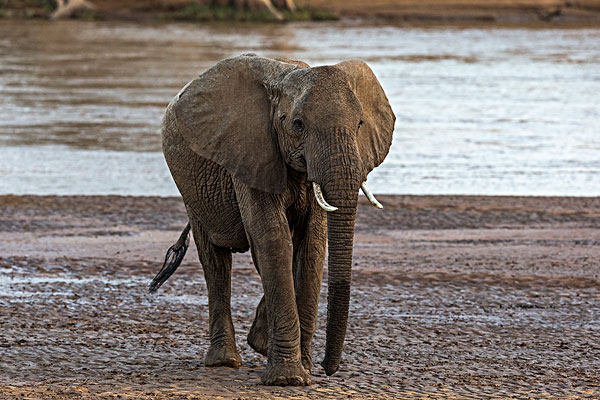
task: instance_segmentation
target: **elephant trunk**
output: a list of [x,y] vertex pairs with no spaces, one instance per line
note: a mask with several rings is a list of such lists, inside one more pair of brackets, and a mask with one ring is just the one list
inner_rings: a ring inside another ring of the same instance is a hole
[[309,166],[309,180],[313,176],[321,183],[325,200],[338,209],[327,213],[328,245],[328,292],[327,325],[325,357],[322,364],[327,375],[331,375],[338,370],[347,326],[350,295],[353,240],[358,191],[362,181],[360,160],[358,156],[358,149],[354,140],[347,140],[354,138],[351,131],[344,129],[337,129],[321,138],[328,145],[321,147],[327,154],[320,158],[313,167],[318,167],[316,171]]
[[339,209],[334,212],[328,213],[328,250],[328,292],[327,325],[325,357],[322,364],[327,375],[331,375],[337,371],[341,360],[341,355],[347,327],[351,282],[352,254],[357,191],[348,191],[346,196],[353,196],[343,206],[338,199],[334,204],[340,204]]

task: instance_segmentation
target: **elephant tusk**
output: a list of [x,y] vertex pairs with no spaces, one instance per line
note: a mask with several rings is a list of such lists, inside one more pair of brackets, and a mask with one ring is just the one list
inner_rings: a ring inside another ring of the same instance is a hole
[[315,197],[320,207],[324,209],[325,211],[332,212],[337,210],[338,208],[328,204],[324,198],[320,185],[315,182],[312,182],[315,195]]
[[364,181],[361,185],[361,189],[370,202],[373,206],[379,209],[383,209],[383,205],[378,201],[369,189]]

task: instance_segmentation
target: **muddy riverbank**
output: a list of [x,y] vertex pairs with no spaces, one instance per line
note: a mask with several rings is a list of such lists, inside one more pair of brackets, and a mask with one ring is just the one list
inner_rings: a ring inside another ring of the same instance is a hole
[[313,7],[334,12],[344,17],[367,18],[399,22],[460,23],[487,23],[492,22],[519,23],[535,21],[565,23],[592,22],[598,23],[600,19],[600,1],[594,0],[571,1],[555,0],[498,0],[492,1],[476,0],[375,0],[367,2],[360,0],[331,1],[327,0],[308,0],[304,2]]
[[[296,0],[298,12],[285,12],[284,18],[291,21],[306,20],[326,20],[340,18],[355,18],[393,22],[418,23],[487,23],[492,22],[515,23],[548,22],[575,24],[583,23],[596,24],[600,22],[600,0],[498,0],[494,1],[482,0],[376,0],[372,1],[352,0]],[[125,2],[113,0],[93,0],[94,10],[88,10],[75,15],[77,18],[93,20],[177,20],[202,22],[213,20],[238,21],[264,21],[273,20],[273,15],[260,10],[238,10],[231,6],[221,6],[230,2],[211,2],[222,5],[215,8],[206,6],[210,1],[170,0],[133,0]],[[0,2],[0,18],[48,18],[54,9],[56,2],[49,0],[5,0]]]
[[[208,344],[206,288],[195,250],[191,249],[178,272],[153,296],[145,288],[162,261],[163,251],[175,240],[186,219],[178,198],[78,196],[0,196],[0,399],[153,398],[200,399],[211,398],[599,398],[600,391],[600,198],[469,197],[453,196],[379,196],[386,209],[379,212],[362,203],[357,224],[350,323],[340,372],[328,378],[316,364],[310,388],[268,388],[259,385],[259,374],[267,361],[248,347],[245,338],[263,288],[247,253],[234,256],[232,311],[243,365],[240,369],[205,368],[201,361]],[[323,357],[326,299],[324,287],[314,355],[316,363]]]

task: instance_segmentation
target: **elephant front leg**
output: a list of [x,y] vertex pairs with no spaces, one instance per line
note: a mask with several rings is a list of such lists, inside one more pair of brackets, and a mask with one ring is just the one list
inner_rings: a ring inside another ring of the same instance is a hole
[[[307,372],[311,372],[313,367],[312,352],[312,342],[316,327],[318,312],[318,304],[326,251],[327,236],[325,211],[317,207],[306,218],[303,223],[295,228],[293,236],[293,271],[296,300],[299,318],[301,334],[300,342],[302,364]],[[254,350],[263,355],[267,356],[268,344],[268,327],[267,314],[264,295],[258,304],[254,321],[248,333],[248,343]],[[257,264],[256,257],[253,253],[253,258]]]
[[327,236],[325,211],[317,206],[311,213],[303,227],[294,231],[294,269],[294,277],[296,300],[301,330],[301,350],[302,364],[307,371],[311,372],[313,367],[312,352],[312,342],[317,322],[319,297],[326,251]]
[[263,383],[269,385],[306,385],[310,383],[310,376],[302,365],[300,347],[300,324],[295,299],[294,284],[292,274],[292,248],[289,230],[286,225],[282,225],[281,230],[276,229],[260,237],[250,236],[250,241],[260,267],[264,293],[264,310],[259,304],[259,311],[264,311],[267,317],[259,317],[259,321],[266,321],[268,328],[268,338],[267,349],[268,365],[261,377]]
[[213,367],[220,366],[237,367],[241,366],[241,358],[236,350],[235,334],[230,311],[231,283],[231,272],[232,256],[230,251],[216,246],[211,243],[199,224],[193,220],[191,224],[200,259],[203,269],[208,290],[209,306],[209,325],[210,347],[204,358],[204,366]]
[[300,326],[296,304],[292,271],[293,248],[291,235],[287,220],[276,195],[272,195],[252,189],[240,190],[236,188],[242,216],[250,244],[261,275],[264,292],[264,302],[268,325],[267,367],[261,376],[261,381],[267,385],[289,385],[300,386],[310,384],[310,376],[302,365],[300,349]]

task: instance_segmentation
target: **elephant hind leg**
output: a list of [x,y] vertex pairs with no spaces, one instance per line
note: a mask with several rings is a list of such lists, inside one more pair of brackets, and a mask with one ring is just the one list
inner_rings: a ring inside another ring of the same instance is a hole
[[[247,341],[251,348],[260,354],[267,356],[268,350],[269,328],[265,299],[264,295],[263,295],[257,307],[254,321],[250,329],[247,337]],[[260,276],[261,273],[257,258],[254,249],[250,249],[255,267]]]
[[251,348],[262,355],[267,356],[268,346],[268,328],[267,313],[265,305],[265,300],[263,295],[257,307],[255,318],[248,334],[247,341]]
[[248,333],[248,343],[256,352],[266,356],[269,345],[269,323],[267,320],[267,311],[265,305],[265,295],[260,300],[256,309],[256,315],[249,332]]
[[199,256],[203,269],[208,290],[209,310],[209,324],[210,346],[209,351],[205,354],[204,365],[210,367],[219,366],[240,367],[241,359],[236,348],[234,327],[232,322],[230,306],[231,290],[231,275],[232,255],[230,250],[216,246],[210,242],[207,235],[198,222],[192,219],[191,225]]

